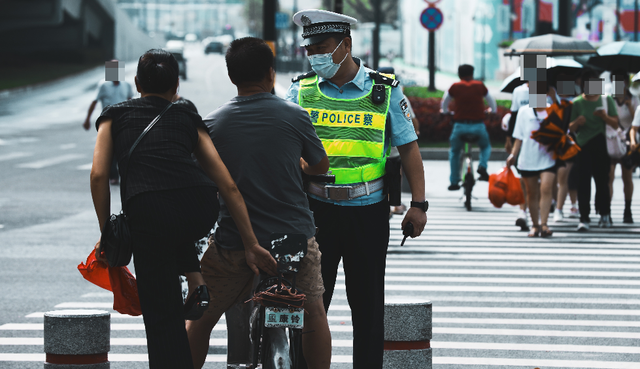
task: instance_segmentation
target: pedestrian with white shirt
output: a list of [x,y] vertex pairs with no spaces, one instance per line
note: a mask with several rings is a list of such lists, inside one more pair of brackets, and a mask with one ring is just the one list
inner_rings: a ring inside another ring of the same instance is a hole
[[528,105],[519,108],[513,132],[514,143],[511,153],[507,159],[507,167],[517,163],[517,167],[525,183],[527,197],[532,224],[528,237],[550,237],[553,233],[547,225],[557,170],[556,163],[552,153],[548,150],[547,146],[540,143],[531,138],[531,132],[536,131],[540,128],[540,124],[547,116],[546,108],[532,108]]
[[[624,81],[624,93],[618,95],[614,94],[613,97],[617,109],[619,126],[624,133],[625,137],[629,134],[638,106],[640,106],[640,99],[636,96],[632,95],[629,90],[629,75],[623,70],[616,70],[611,73],[611,77],[612,83],[615,79]],[[632,177],[633,173],[632,168],[627,168],[623,165],[620,165],[622,171],[623,189],[625,201],[625,207],[623,215],[623,223],[633,223],[631,208],[631,204],[634,188]],[[621,163],[620,159],[611,158],[611,163],[609,177],[609,183],[610,197],[613,198],[613,184],[615,176],[615,170],[617,165]]]

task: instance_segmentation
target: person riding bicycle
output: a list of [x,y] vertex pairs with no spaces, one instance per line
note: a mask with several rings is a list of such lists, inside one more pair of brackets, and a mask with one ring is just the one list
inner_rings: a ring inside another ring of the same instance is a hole
[[[272,233],[303,234],[307,240],[307,254],[302,260],[295,284],[306,296],[302,341],[303,351],[309,368],[329,369],[331,358],[331,337],[322,298],[324,291],[320,264],[321,254],[315,238],[316,229],[303,186],[301,171],[313,175],[325,173],[329,167],[329,160],[306,111],[300,107],[270,94],[275,84],[274,57],[268,45],[261,39],[247,37],[232,41],[225,56],[229,77],[238,89],[238,95],[206,117],[204,121],[221,158],[244,197],[251,223],[259,243],[263,247],[269,245]],[[221,202],[220,217],[216,231],[209,241],[210,245],[202,258],[202,273],[210,291],[210,306],[200,320],[186,322],[195,367],[199,368],[204,364],[209,348],[210,333],[223,313],[246,296],[253,286],[254,274],[258,274],[258,268],[272,275],[276,274],[276,263],[266,249],[244,250],[240,233],[225,204]]]
[[449,104],[453,98],[455,107],[453,111],[453,128],[450,138],[450,150],[449,154],[450,170],[450,185],[447,190],[454,191],[460,189],[460,156],[463,145],[463,136],[471,135],[478,137],[478,144],[480,148],[480,159],[477,171],[480,175],[479,180],[488,181],[487,165],[491,152],[491,145],[484,121],[485,113],[484,100],[485,98],[492,112],[496,112],[496,103],[486,87],[481,81],[473,80],[474,66],[465,64],[458,67],[458,74],[461,81],[453,84],[443,97],[441,107],[441,113],[449,113]]

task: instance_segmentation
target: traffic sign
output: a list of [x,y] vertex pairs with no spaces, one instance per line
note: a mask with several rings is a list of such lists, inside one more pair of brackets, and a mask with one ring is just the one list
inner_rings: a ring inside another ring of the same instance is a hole
[[420,21],[423,27],[425,27],[428,31],[432,32],[438,29],[442,25],[443,21],[443,13],[439,9],[434,6],[430,6],[423,11],[420,16]]
[[290,27],[290,18],[289,14],[281,12],[277,12],[276,15],[276,29],[286,29]]

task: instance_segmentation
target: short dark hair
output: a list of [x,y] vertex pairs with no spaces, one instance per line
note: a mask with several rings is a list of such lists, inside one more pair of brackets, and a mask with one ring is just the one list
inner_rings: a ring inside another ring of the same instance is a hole
[[471,65],[465,64],[458,66],[458,76],[461,78],[469,77],[473,77],[474,73],[474,67]]
[[174,56],[168,51],[160,49],[151,49],[144,53],[139,59],[137,71],[137,78],[139,86],[144,92],[151,93],[164,93],[175,87],[178,81],[179,71],[179,66]]
[[225,56],[228,73],[233,83],[238,84],[256,82],[260,82],[267,76],[274,64],[274,56],[271,49],[264,40],[252,37],[247,37],[234,40],[231,42]]
[[613,70],[610,74],[610,78],[612,82],[616,77],[618,77],[617,79],[621,81],[627,80],[628,82],[629,78],[629,74],[626,71],[626,70],[618,68],[618,69]]

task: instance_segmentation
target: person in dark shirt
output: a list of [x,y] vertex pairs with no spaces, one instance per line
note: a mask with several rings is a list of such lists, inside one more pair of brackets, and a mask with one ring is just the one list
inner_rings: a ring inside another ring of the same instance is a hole
[[[239,191],[209,138],[206,127],[190,102],[181,99],[172,105],[157,123],[139,143],[129,159],[128,152],[143,130],[175,97],[178,85],[178,64],[171,54],[162,50],[150,50],[140,57],[135,83],[142,97],[110,106],[103,111],[96,122],[98,132],[91,173],[91,192],[100,227],[102,230],[110,215],[109,170],[113,154],[117,158],[123,182],[121,186],[121,202],[126,214],[132,237],[134,262],[139,296],[146,332],[150,368],[194,368],[185,327],[185,319],[179,275],[187,274],[190,285],[205,285],[193,242],[207,235],[217,219],[219,206],[217,196],[218,189],[238,227],[251,269],[259,268],[275,273],[276,263],[269,253],[259,245],[251,226],[245,204]],[[201,299],[208,302],[207,286],[197,288]],[[98,241],[96,248],[98,259],[104,262]],[[200,167],[191,158],[194,153]]]
[[480,149],[480,158],[477,171],[480,175],[479,180],[488,181],[487,165],[491,152],[490,140],[484,123],[485,113],[484,98],[493,112],[496,112],[496,104],[485,85],[481,81],[473,80],[474,66],[465,64],[458,67],[458,74],[461,81],[453,84],[442,98],[441,113],[449,113],[449,103],[454,100],[453,122],[454,126],[450,138],[450,150],[449,154],[450,170],[450,185],[448,189],[452,191],[460,189],[460,156],[464,143],[461,138],[466,135],[477,136]]
[[[272,51],[263,40],[250,37],[233,40],[225,56],[229,78],[237,87],[238,95],[207,116],[204,121],[209,129],[211,139],[244,197],[258,241],[262,244],[269,244],[271,233],[288,234],[303,233],[307,240],[307,254],[302,260],[300,270],[296,277],[296,284],[306,295],[302,344],[304,355],[310,369],[329,369],[331,359],[331,337],[323,302],[324,287],[321,272],[321,254],[315,238],[316,227],[302,183],[301,168],[308,174],[324,174],[329,167],[329,159],[305,109],[271,94],[275,79]],[[247,265],[235,219],[231,219],[226,202],[222,202],[218,226],[201,263],[205,280],[212,291],[211,299],[216,302],[200,320],[186,323],[196,368],[202,367],[208,352],[211,332],[223,313],[236,303],[245,300],[253,285],[254,275]],[[234,329],[227,320],[228,330]]]

